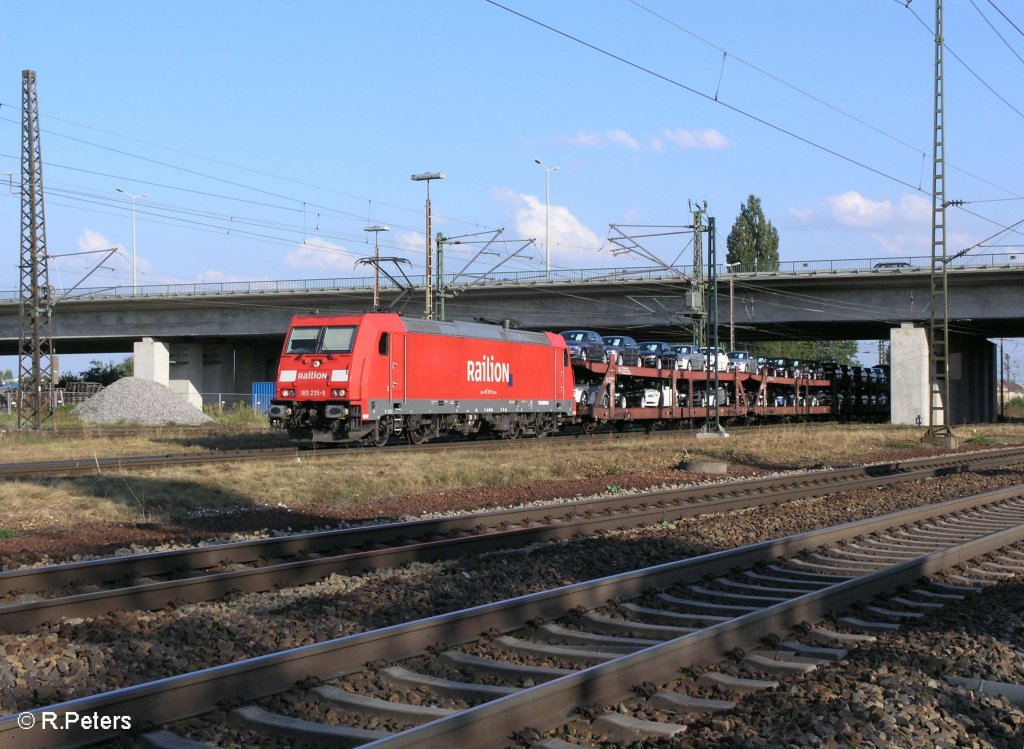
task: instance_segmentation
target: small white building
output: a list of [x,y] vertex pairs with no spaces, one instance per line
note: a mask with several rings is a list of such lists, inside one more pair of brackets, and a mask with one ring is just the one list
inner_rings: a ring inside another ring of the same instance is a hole
[[998,390],[1000,402],[1009,403],[1016,399],[1024,399],[1024,386],[1013,382],[1000,380],[998,386]]

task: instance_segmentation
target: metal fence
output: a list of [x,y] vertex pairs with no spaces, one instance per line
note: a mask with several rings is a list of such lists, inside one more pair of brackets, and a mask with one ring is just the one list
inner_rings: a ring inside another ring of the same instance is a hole
[[[110,287],[78,289],[71,298],[120,298],[137,296],[146,297],[303,293],[330,291],[373,290],[373,277],[309,279],[182,284]],[[694,275],[692,265],[672,266],[555,270],[548,275],[543,271],[496,272],[487,274],[450,274],[445,276],[445,285],[457,288],[516,285],[602,283],[633,280],[662,280]],[[930,256],[885,257],[781,262],[777,269],[765,270],[752,265],[742,265],[734,268],[733,272],[760,275],[927,272],[931,262]],[[1024,251],[1016,253],[988,254],[969,254],[949,262],[951,269],[1018,268],[1024,271]],[[19,299],[19,290],[0,291],[0,301],[15,301]],[[424,287],[424,276],[409,276],[409,281],[416,287]],[[387,289],[396,287],[389,279],[381,277],[381,287]],[[729,269],[723,264],[717,270],[723,277]]]
[[252,382],[251,404],[252,408],[267,414],[269,408],[270,402],[275,396],[276,382]]
[[229,411],[239,406],[249,407],[253,405],[253,398],[251,393],[213,392],[204,392],[199,394],[202,399],[203,409],[207,408],[224,411]]

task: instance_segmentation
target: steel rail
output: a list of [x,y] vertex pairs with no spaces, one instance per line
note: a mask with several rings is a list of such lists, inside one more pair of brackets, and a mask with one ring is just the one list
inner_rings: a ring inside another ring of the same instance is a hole
[[453,746],[477,749],[499,749],[508,745],[511,735],[528,728],[545,731],[571,720],[578,706],[614,704],[631,696],[633,687],[644,683],[663,684],[678,678],[680,669],[716,663],[732,649],[748,650],[770,635],[781,635],[806,622],[820,621],[828,614],[894,590],[952,566],[1024,540],[1024,527],[1022,523],[819,590],[767,607],[587,669],[576,672],[385,738],[363,744],[360,749],[448,749]]
[[194,571],[272,559],[294,559],[255,567],[199,575],[0,605],[0,632],[18,632],[60,617],[90,617],[122,609],[157,609],[172,601],[195,602],[214,599],[236,592],[261,592],[277,586],[307,584],[333,574],[359,574],[372,569],[392,568],[406,562],[436,560],[613,530],[647,526],[710,513],[721,513],[843,491],[888,485],[1024,459],[1024,447],[906,462],[714,484],[683,489],[477,513],[467,515],[288,536],[0,572],[0,595],[53,591],[72,584],[98,584],[170,574],[186,569]]
[[[312,679],[331,680],[363,669],[366,662],[374,659],[400,660],[419,655],[429,647],[458,645],[478,639],[483,630],[513,631],[530,619],[558,617],[577,607],[596,608],[613,599],[636,596],[652,588],[667,588],[678,583],[695,583],[710,575],[719,575],[739,567],[750,567],[843,541],[985,505],[1024,496],[1023,485],[993,491],[679,561],[641,569],[314,644],[82,698],[30,711],[35,726],[20,729],[17,715],[0,719],[0,745],[17,748],[44,745],[55,747],[83,746],[123,734],[114,728],[87,730],[76,724],[61,732],[47,731],[41,726],[44,712],[60,719],[70,713],[104,716],[131,716],[133,728],[144,729],[205,713],[224,701],[257,699],[286,690],[297,681]],[[491,746],[496,739],[507,744],[507,725],[520,727],[565,714],[565,701],[553,700],[546,708],[533,703],[531,718],[520,723],[518,708],[481,731],[489,737],[474,744],[480,724],[437,721],[433,729],[465,731],[469,743],[453,742],[446,732],[445,746]],[[763,618],[777,628],[827,609],[815,596],[801,597],[808,605],[800,619],[775,605],[758,616],[741,617],[729,627],[717,628],[700,640],[703,647],[745,641],[747,624]],[[1024,536],[1024,526],[1011,532],[987,533],[970,548],[944,552],[946,558],[961,560]],[[587,682],[596,675],[595,667],[557,680],[591,697],[612,689],[601,671],[599,681]],[[898,580],[913,580],[935,567],[937,555],[898,564]],[[645,679],[679,668],[666,659],[630,659],[630,668],[637,667]],[[413,743],[386,746],[442,746],[422,743],[425,734],[417,734]],[[412,733],[408,731],[386,740],[404,743]],[[499,713],[516,702],[497,700]],[[660,655],[675,654],[673,649],[658,645]],[[848,586],[845,601],[852,600],[854,587]],[[685,637],[668,643],[693,642]],[[466,715],[478,716],[482,713],[467,711]]]

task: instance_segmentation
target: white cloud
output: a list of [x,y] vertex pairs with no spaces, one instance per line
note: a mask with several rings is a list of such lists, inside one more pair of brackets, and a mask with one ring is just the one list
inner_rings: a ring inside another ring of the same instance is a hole
[[358,256],[353,254],[345,246],[320,238],[313,237],[307,240],[290,251],[284,256],[283,261],[289,267],[300,269],[310,269],[323,272],[352,271],[355,260]]
[[194,280],[199,283],[221,283],[244,282],[263,280],[270,280],[257,278],[250,275],[242,276],[234,275],[215,269],[208,269],[195,275]]
[[[598,255],[597,251],[603,241],[564,206],[551,204],[549,214],[551,258],[552,266],[568,266],[591,267],[605,263],[606,259]],[[543,200],[532,195],[518,193],[507,189],[497,189],[491,192],[496,200],[509,204],[509,224],[517,236],[536,238],[536,253],[543,264],[545,228],[545,204]]]
[[[889,255],[918,256],[930,253],[930,233],[931,205],[929,197],[911,193],[905,194],[896,200],[874,200],[853,190],[827,197],[821,201],[825,210],[795,207],[788,209],[788,215],[795,225],[815,230],[840,230],[862,235],[861,248],[867,254],[880,252]],[[947,235],[947,242],[954,242],[952,235]]]
[[930,225],[932,205],[930,198],[915,194],[906,194],[900,198],[899,213],[905,220],[922,221],[926,222]]
[[677,128],[675,129],[663,129],[660,134],[669,142],[684,150],[711,149],[720,149],[729,147],[733,144],[726,136],[716,129],[700,129],[696,130]]
[[[410,255],[415,258],[423,257],[425,252],[425,234],[420,232],[412,231],[406,231],[392,235],[388,235],[391,245],[397,245],[400,255]],[[386,252],[382,249],[381,255],[391,256],[395,256],[396,253],[392,251]],[[422,271],[422,260],[420,265]],[[414,258],[413,263],[417,261]]]
[[790,208],[788,212],[789,216],[797,223],[806,225],[812,223],[813,219],[813,212],[809,209]]
[[115,246],[101,234],[89,229],[85,229],[79,237],[77,242],[79,252],[91,252],[101,250],[109,249]]
[[830,208],[833,219],[840,225],[861,228],[875,228],[892,222],[893,208],[891,201],[873,201],[854,191],[849,191],[842,194],[826,198],[826,202]]
[[828,197],[825,202],[829,206],[832,217],[838,224],[849,227],[878,229],[885,228],[904,228],[926,224],[930,218],[930,202],[921,196],[906,193],[895,206],[890,200],[877,201],[867,198],[854,190],[839,195]]
[[[657,153],[662,152],[668,143],[682,150],[717,149],[732,147],[732,143],[724,134],[714,129],[702,129],[666,128],[655,134],[637,137],[622,129],[617,128],[599,132],[589,132],[581,130],[573,135],[560,137],[559,141],[569,146],[585,148],[598,148],[612,146],[621,146],[633,151],[641,151],[646,150]],[[642,145],[640,141],[645,141],[647,146]]]
[[618,145],[622,145],[633,151],[640,150],[640,144],[634,138],[624,131],[619,129],[607,131],[606,136],[610,143]]
[[887,255],[903,255],[916,256],[930,253],[929,238],[927,233],[908,234],[908,233],[895,232],[890,234],[871,233],[871,239],[876,242]]
[[582,130],[571,136],[564,136],[558,139],[564,144],[579,147],[598,147],[604,145],[604,139],[602,135],[598,133],[589,133]]

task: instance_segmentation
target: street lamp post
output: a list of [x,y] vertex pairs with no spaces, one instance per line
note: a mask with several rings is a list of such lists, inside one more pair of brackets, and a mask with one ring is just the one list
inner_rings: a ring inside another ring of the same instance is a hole
[[549,241],[549,223],[550,201],[550,173],[559,169],[559,166],[549,167],[545,166],[539,159],[535,159],[535,163],[542,167],[545,172],[546,195],[545,206],[545,261],[546,277],[550,278],[551,271]]
[[375,239],[374,282],[373,311],[380,311],[380,275],[379,264],[380,260],[379,249],[379,233],[389,231],[389,226],[374,225],[365,227],[365,231],[374,233]]
[[734,294],[734,268],[741,263],[739,261],[732,263],[727,263],[726,266],[729,272],[730,308],[730,324],[729,329],[730,351],[736,351],[735,340],[735,317]]
[[412,181],[423,181],[427,182],[426,205],[426,236],[425,241],[426,245],[425,268],[425,295],[424,318],[433,320],[432,280],[431,276],[432,266],[431,237],[431,216],[430,181],[444,179],[446,175],[440,172],[429,172],[411,175]]
[[119,186],[115,190],[125,195],[131,199],[132,205],[132,294],[137,295],[137,276],[136,253],[136,199],[146,198],[149,194],[132,195]]

